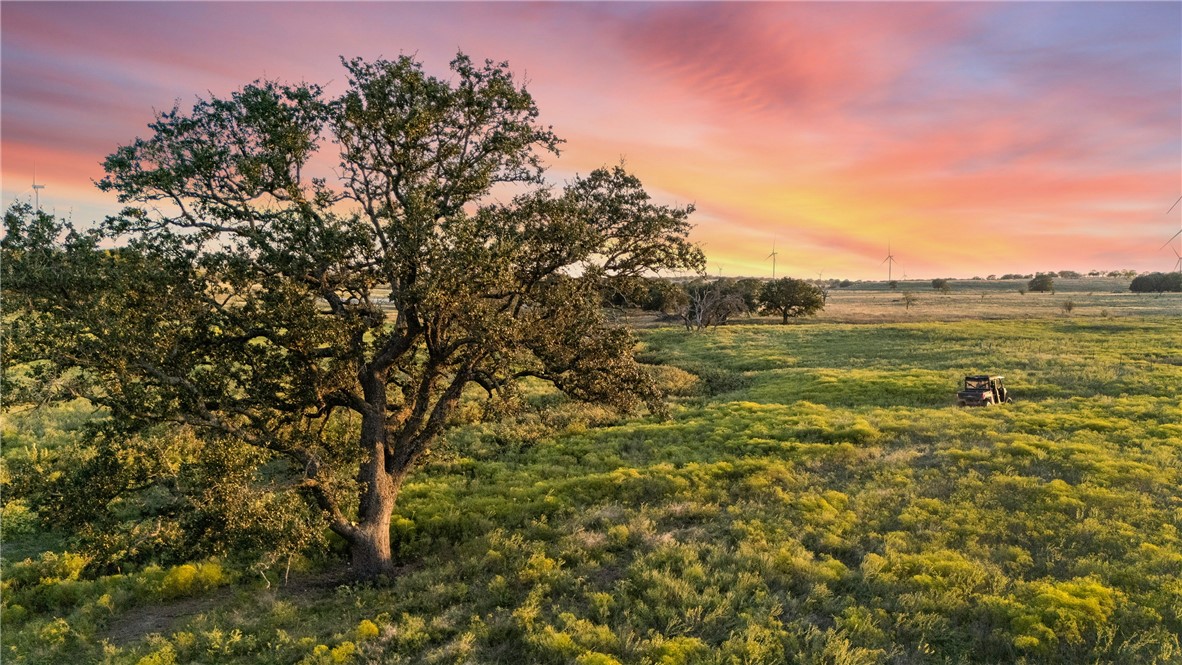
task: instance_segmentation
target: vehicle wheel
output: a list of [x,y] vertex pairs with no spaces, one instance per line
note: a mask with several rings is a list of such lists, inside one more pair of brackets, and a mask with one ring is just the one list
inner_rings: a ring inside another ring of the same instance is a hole
[[1013,403],[1013,399],[1008,397],[1007,397],[1005,401],[1008,404]]
[[959,406],[962,407],[966,407],[967,405],[966,401],[962,400],[959,401]]

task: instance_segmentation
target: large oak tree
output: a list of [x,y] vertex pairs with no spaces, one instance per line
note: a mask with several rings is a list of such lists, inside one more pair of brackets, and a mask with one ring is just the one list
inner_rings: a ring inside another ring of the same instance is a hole
[[[656,270],[701,270],[704,257],[687,239],[690,209],[657,205],[622,167],[600,169],[557,188],[545,184],[542,158],[561,142],[539,119],[535,101],[503,63],[476,64],[461,53],[452,63],[449,78],[431,77],[415,59],[347,61],[348,90],[332,99],[317,85],[258,81],[229,96],[158,114],[147,135],[119,148],[106,159],[100,187],[128,206],[94,232],[84,233],[27,208],[9,210],[3,244],[7,370],[25,362],[25,386],[43,399],[81,395],[102,406],[122,432],[173,425],[210,440],[233,440],[281,461],[289,488],[307,499],[348,544],[355,576],[368,579],[391,571],[390,519],[400,488],[417,461],[444,430],[468,386],[492,396],[525,377],[542,378],[571,396],[628,409],[661,403],[647,371],[634,360],[631,333],[607,323],[598,308],[606,284]],[[331,426],[345,414],[359,426],[352,429]],[[331,178],[308,177],[322,160]],[[336,168],[317,154],[337,152]]]

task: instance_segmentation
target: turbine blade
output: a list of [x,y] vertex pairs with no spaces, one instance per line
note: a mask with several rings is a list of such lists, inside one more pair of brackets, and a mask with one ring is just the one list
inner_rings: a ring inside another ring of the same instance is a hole
[[1182,229],[1181,229],[1168,239],[1159,249],[1159,250],[1168,246],[1172,243],[1174,239],[1182,235]]
[[1182,202],[1182,196],[1180,196],[1179,199],[1174,202],[1174,203],[1167,212],[1166,215],[1167,215],[1177,206],[1179,202]]

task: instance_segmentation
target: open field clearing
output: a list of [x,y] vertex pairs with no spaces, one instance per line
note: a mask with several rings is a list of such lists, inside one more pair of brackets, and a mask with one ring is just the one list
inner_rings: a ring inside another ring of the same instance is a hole
[[[1129,292],[1127,280],[1100,279],[1055,280],[1055,293],[1033,293],[1019,294],[1018,289],[1027,286],[1027,280],[984,281],[950,280],[951,292],[944,294],[932,289],[930,281],[900,282],[898,289],[893,291],[880,284],[857,284],[846,289],[835,288],[830,291],[830,305],[816,318],[821,321],[869,323],[888,321],[913,321],[1063,317],[1063,303],[1072,301],[1071,316],[1089,318],[1098,317],[1175,315],[1182,311],[1182,293],[1140,294]],[[907,310],[903,301],[903,292],[911,292],[917,301]]]
[[[900,280],[896,290],[889,289],[885,283],[856,283],[847,288],[831,288],[827,308],[816,317],[817,321],[857,323],[904,321],[947,321],[951,320],[1044,318],[1065,316],[1063,304],[1071,300],[1071,317],[1166,316],[1182,313],[1182,293],[1138,294],[1129,291],[1128,280],[1105,278],[1055,279],[1055,293],[1019,293],[1019,289],[1026,289],[1029,280],[949,280],[950,292],[945,294],[933,289],[930,280]],[[916,300],[908,309],[903,300],[903,293],[912,293]]]
[[[1031,320],[729,326],[701,335],[666,326],[642,333],[641,358],[656,365],[672,401],[670,419],[629,418],[570,402],[540,388],[525,393],[530,409],[499,422],[456,427],[403,490],[392,527],[399,575],[391,587],[339,586],[339,560],[306,559],[262,573],[222,560],[150,567],[94,578],[69,547],[68,533],[48,531],[11,491],[5,511],[4,592],[5,662],[81,662],[782,663],[1170,663],[1182,660],[1182,494],[1182,319],[1133,315],[1143,307],[1166,309],[1177,300],[1096,292],[997,295],[999,312],[1026,311],[1026,303],[1075,298],[1084,305],[1069,316],[1047,305]],[[5,482],[36,469],[52,473],[54,450],[74,445],[87,409],[79,406],[10,418],[4,429]],[[958,383],[966,373],[1003,373],[1017,402],[1009,406],[968,410],[953,406]],[[887,316],[892,292],[835,290],[826,318]],[[922,303],[948,302],[936,319],[976,301],[954,293],[924,295]],[[1125,305],[1104,318],[1089,310],[1109,298]]]

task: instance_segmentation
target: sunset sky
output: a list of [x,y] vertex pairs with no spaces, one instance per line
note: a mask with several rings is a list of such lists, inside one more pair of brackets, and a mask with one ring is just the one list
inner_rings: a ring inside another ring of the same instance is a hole
[[4,1],[0,8],[3,202],[29,198],[35,162],[43,207],[83,223],[117,210],[115,198],[94,188],[104,156],[145,131],[154,111],[192,104],[198,94],[223,96],[259,77],[322,83],[332,95],[344,91],[345,74],[338,57],[416,55],[429,71],[443,76],[458,49],[477,59],[505,60],[527,81],[546,123],[567,141],[560,157],[549,160],[555,182],[622,160],[662,202],[697,205],[695,239],[704,245],[712,274],[770,276],[770,247],[776,242],[778,275],[885,279],[888,241],[902,271],[912,278],[1071,269],[1171,270],[1177,258],[1161,244],[1181,227],[1182,204],[1165,214],[1182,192],[1182,3],[435,3],[27,3]]

